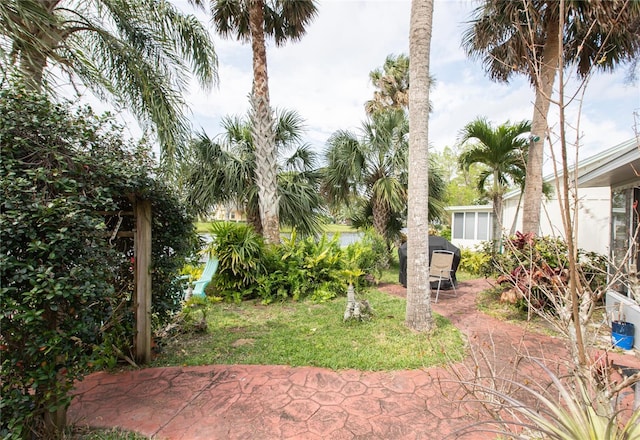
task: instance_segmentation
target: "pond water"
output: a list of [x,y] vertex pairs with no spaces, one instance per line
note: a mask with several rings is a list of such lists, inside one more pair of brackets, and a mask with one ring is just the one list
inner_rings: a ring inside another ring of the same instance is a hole
[[[355,242],[356,242],[362,238],[363,234],[362,232],[354,231],[349,231],[347,232],[343,232],[337,233],[339,236],[339,240],[341,247],[345,247]],[[330,241],[335,234],[331,233],[327,233],[327,237]],[[281,236],[285,237],[289,237],[291,235],[288,233],[282,233]]]
[[[340,245],[343,247],[345,247],[359,240],[363,237],[363,233],[358,231],[347,231],[345,232],[338,233]],[[199,235],[206,243],[210,243],[212,240],[211,234],[207,233],[199,233]],[[334,234],[328,232],[327,237],[332,240]],[[282,236],[284,237],[288,237],[291,235],[288,233],[283,233]]]

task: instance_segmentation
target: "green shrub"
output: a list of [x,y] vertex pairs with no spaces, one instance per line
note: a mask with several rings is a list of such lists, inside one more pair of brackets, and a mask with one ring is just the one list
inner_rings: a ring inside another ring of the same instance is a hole
[[341,248],[338,235],[329,240],[325,234],[318,238],[312,237],[299,238],[295,230],[277,246],[266,246],[262,238],[251,227],[244,224],[225,222],[217,222],[212,227],[213,241],[209,249],[219,260],[218,272],[210,284],[211,288],[207,291],[207,295],[220,296],[225,300],[237,302],[258,297],[265,303],[277,301],[310,299],[314,301],[326,301],[338,295],[344,295],[347,287],[345,270],[359,270],[355,284],[364,283],[364,274],[379,271],[378,267],[386,263],[379,253],[386,253],[386,246],[383,240],[371,234],[360,243],[353,244],[345,249]]
[[153,310],[158,322],[179,306],[180,286],[174,282],[175,275],[193,249],[196,238],[190,218],[168,189],[153,176],[158,173],[148,159],[148,149],[124,141],[120,129],[107,118],[96,117],[88,108],[71,113],[66,105],[51,103],[43,96],[6,86],[0,90],[0,275],[0,337],[2,388],[0,436],[4,438],[55,438],[63,427],[65,410],[70,401],[69,390],[95,364],[109,365],[116,356],[130,349],[133,338],[132,325],[133,269],[131,239],[116,237],[117,231],[132,230],[131,219],[119,213],[132,211],[130,196],[136,195],[152,201],[152,260]]
[[217,294],[228,301],[240,301],[251,297],[255,297],[259,279],[267,272],[266,258],[267,254],[267,248],[262,237],[247,224],[228,222],[216,222],[211,225],[211,231],[213,239],[209,247],[210,254],[215,256],[219,259],[218,269],[210,284]]
[[258,293],[264,302],[287,299],[298,300],[306,298],[316,301],[328,300],[339,294],[347,286],[342,283],[341,271],[345,268],[342,251],[337,234],[330,240],[324,233],[318,240],[311,236],[299,240],[295,229],[289,238],[284,238],[281,245],[273,249],[269,273],[262,278]]
[[382,271],[388,268],[391,262],[390,253],[387,247],[385,238],[377,234],[373,228],[367,228],[364,232],[363,237],[358,241],[350,244],[345,250],[347,262],[348,261],[367,275],[370,275],[377,279],[381,277]]
[[469,274],[473,275],[486,276],[489,268],[491,264],[492,256],[484,252],[471,250],[467,248],[461,248],[461,257],[458,269]]

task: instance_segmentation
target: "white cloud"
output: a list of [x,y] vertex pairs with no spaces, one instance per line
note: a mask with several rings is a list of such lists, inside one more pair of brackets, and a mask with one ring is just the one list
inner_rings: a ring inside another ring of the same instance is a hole
[[[272,106],[297,111],[307,121],[307,141],[320,150],[333,132],[340,129],[357,130],[365,118],[364,103],[372,97],[373,90],[368,77],[370,71],[381,66],[389,54],[408,54],[410,0],[372,0],[364,1],[320,0],[318,15],[301,41],[277,48],[270,42],[267,51]],[[454,143],[460,129],[476,117],[483,116],[495,124],[532,118],[534,94],[526,78],[514,78],[508,85],[491,82],[483,72],[481,61],[468,60],[461,47],[462,33],[477,2],[469,0],[435,0],[430,65],[437,84],[430,94],[434,109],[430,117],[430,143],[437,149]],[[586,152],[593,154],[634,136],[632,112],[640,110],[640,91],[637,86],[624,85],[625,71],[614,74],[597,74],[590,82],[583,104],[580,130]],[[244,114],[247,110],[252,78],[252,58],[250,45],[214,36],[216,51],[219,58],[220,87],[205,93],[193,84],[188,98],[195,128],[214,136],[220,132],[220,118],[225,115]],[[185,0],[175,0],[176,4],[188,12],[195,12]],[[574,126],[577,108],[574,103],[567,111]],[[209,22],[205,14],[197,13],[204,22]]]

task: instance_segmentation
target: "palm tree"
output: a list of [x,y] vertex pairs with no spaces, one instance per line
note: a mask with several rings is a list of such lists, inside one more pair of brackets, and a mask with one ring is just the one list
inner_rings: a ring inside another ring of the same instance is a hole
[[493,235],[495,250],[499,249],[502,226],[502,202],[504,194],[511,184],[521,184],[526,168],[526,156],[530,140],[520,136],[531,131],[531,125],[527,120],[512,125],[508,122],[494,129],[486,119],[478,118],[468,124],[462,129],[460,143],[464,144],[470,141],[475,141],[475,143],[467,144],[465,149],[459,157],[459,164],[461,168],[468,171],[472,164],[481,164],[486,167],[480,173],[477,183],[478,190],[482,193],[486,193],[491,197],[493,206]]
[[184,79],[193,73],[204,87],[209,87],[216,79],[217,60],[209,33],[194,16],[181,13],[168,0],[90,0],[82,2],[67,0],[3,0],[0,4],[0,56],[4,60],[1,64],[10,70],[17,70],[33,89],[45,88],[53,93],[66,75],[77,89],[78,84],[88,88],[98,97],[128,108],[145,127],[154,127],[162,148],[163,158],[170,159],[186,142],[189,136],[189,124],[183,112],[185,105],[183,93],[187,85]]
[[365,109],[368,115],[390,108],[397,109],[406,109],[408,105],[409,75],[409,57],[403,54],[397,56],[388,55],[382,68],[371,71],[369,75],[371,82],[377,89],[374,93],[374,98],[365,104]]
[[[532,124],[532,137],[527,164],[523,214],[523,232],[539,232],[540,210],[543,190],[542,179],[542,163],[544,142],[548,129],[547,118],[556,74],[562,59],[565,67],[575,68],[579,77],[586,78],[594,69],[613,70],[617,65],[627,62],[633,64],[640,52],[640,1],[611,1],[605,0],[591,1],[567,0],[563,3],[553,0],[487,0],[474,11],[474,17],[463,37],[463,43],[468,55],[482,59],[485,69],[492,79],[506,82],[516,73],[528,76],[536,91]],[[561,48],[558,36],[563,35]],[[559,9],[564,3],[564,11]]]
[[[258,186],[259,203],[263,234],[267,242],[276,243],[280,242],[277,182],[278,169],[273,122],[269,93],[265,36],[272,36],[277,46],[283,45],[287,40],[298,41],[306,32],[306,28],[317,14],[316,0],[210,0],[210,8],[213,22],[218,32],[223,36],[251,42],[253,55],[253,85],[251,95],[251,124],[256,156],[256,178]],[[190,0],[195,4],[202,6],[205,0]]]
[[410,57],[412,61],[410,68],[409,111],[410,126],[409,153],[408,210],[408,260],[412,263],[408,265],[407,278],[407,297],[405,322],[408,327],[417,331],[429,331],[435,327],[430,301],[429,264],[429,213],[425,201],[429,201],[429,156],[428,139],[430,72],[429,64],[434,0],[412,0],[410,24]]
[[[377,89],[374,93],[373,99],[365,102],[365,110],[368,115],[388,109],[402,109],[407,110],[409,102],[409,59],[404,53],[397,56],[388,55],[382,68],[371,71],[369,75],[372,85]],[[435,85],[435,80],[429,76],[430,86]],[[429,102],[429,111],[431,111],[431,105]]]
[[[232,204],[243,208],[247,216],[247,222],[260,234],[262,226],[258,201],[258,189],[256,175],[256,158],[251,126],[250,118],[228,117],[222,120],[224,132],[219,143],[211,139],[205,134],[200,134],[192,145],[192,155],[182,169],[188,172],[185,182],[188,203],[201,215],[209,214],[218,204]],[[279,166],[278,185],[281,220],[283,224],[295,228],[303,235],[314,234],[321,232],[320,215],[323,211],[323,200],[319,192],[319,183],[320,177],[317,171],[317,155],[308,145],[302,143],[303,121],[297,113],[292,111],[284,111],[276,115],[275,140],[277,149],[282,162]]]
[[[360,136],[348,131],[337,131],[328,139],[328,146],[325,152],[326,166],[324,170],[324,192],[334,206],[341,204],[357,204],[356,224],[363,225],[370,221],[377,233],[386,238],[389,243],[401,228],[401,219],[404,218],[407,202],[408,164],[407,160],[409,127],[407,118],[403,110],[386,110],[374,114],[363,125]],[[441,217],[443,210],[441,201],[444,197],[444,182],[439,173],[433,171],[433,192],[428,199],[433,218]]]

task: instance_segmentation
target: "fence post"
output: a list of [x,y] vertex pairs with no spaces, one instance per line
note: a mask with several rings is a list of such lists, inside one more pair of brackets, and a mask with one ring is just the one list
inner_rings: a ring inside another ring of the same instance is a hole
[[136,277],[135,284],[136,288],[134,305],[136,318],[136,330],[135,339],[136,361],[140,363],[148,363],[151,359],[151,289],[151,277],[150,273],[152,249],[151,224],[151,202],[147,200],[135,199],[135,211],[136,227],[134,240],[135,270]]

